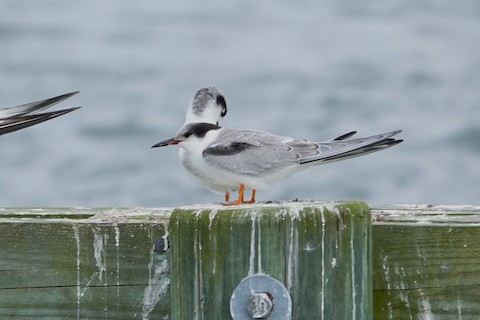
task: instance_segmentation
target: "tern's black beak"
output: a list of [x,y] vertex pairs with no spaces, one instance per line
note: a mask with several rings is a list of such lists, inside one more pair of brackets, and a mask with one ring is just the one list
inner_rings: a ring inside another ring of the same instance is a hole
[[174,145],[179,143],[181,141],[176,140],[173,138],[169,138],[154,145],[150,148],[162,147],[170,145]]

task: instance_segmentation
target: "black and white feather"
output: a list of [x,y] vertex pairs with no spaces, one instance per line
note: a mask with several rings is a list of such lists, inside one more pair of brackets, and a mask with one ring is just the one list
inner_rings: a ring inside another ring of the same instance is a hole
[[79,92],[73,92],[48,99],[29,103],[19,106],[0,109],[0,135],[6,134],[12,132],[38,124],[60,116],[80,108],[78,107],[70,108],[56,111],[46,112],[41,112],[55,105],[60,102],[65,100],[78,93]]

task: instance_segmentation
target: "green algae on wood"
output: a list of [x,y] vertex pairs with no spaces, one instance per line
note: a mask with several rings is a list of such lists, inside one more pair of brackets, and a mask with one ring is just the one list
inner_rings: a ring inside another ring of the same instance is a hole
[[[319,301],[326,315],[334,319],[343,306],[334,302],[353,297],[345,292],[353,278],[358,281],[364,274],[347,273],[342,277],[338,272],[322,283],[321,279],[343,265],[347,271],[363,260],[358,250],[349,252],[345,246],[350,241],[360,246],[370,237],[373,242],[373,268],[374,319],[477,319],[480,312],[480,206],[400,206],[372,210],[373,225],[371,230],[361,219],[368,219],[368,210],[362,204],[350,203],[343,209],[341,203],[329,204],[314,202],[246,206],[234,209],[220,206],[183,208],[175,213],[185,214],[188,219],[180,223],[180,217],[175,217],[177,231],[192,231],[190,235],[174,236],[174,241],[185,249],[173,248],[177,253],[171,260],[184,275],[174,272],[175,282],[183,283],[173,291],[183,294],[189,284],[195,294],[198,319],[207,312],[207,307],[217,307],[222,319],[228,310],[228,299],[235,286],[246,276],[262,271],[280,280],[290,291],[296,319],[309,319],[308,309],[298,309],[301,302],[316,307]],[[173,209],[31,209],[14,208],[0,210],[0,319],[170,319],[169,268],[171,255],[153,252],[152,241],[165,237],[169,214]],[[192,313],[192,305],[183,302],[185,297],[174,297],[173,308],[185,308],[183,315]],[[359,287],[354,299],[360,299],[366,289]],[[301,293],[301,288],[310,285],[316,289]],[[355,312],[362,310],[364,301],[355,306]],[[226,274],[233,261],[235,271]],[[194,283],[200,271],[203,281]],[[195,257],[204,258],[201,263],[194,261]],[[189,268],[177,259],[184,259]],[[319,257],[319,252],[324,252],[325,258]],[[350,256],[350,262],[340,260]],[[368,269],[354,267],[359,272]],[[298,232],[303,225],[307,231]],[[261,208],[263,213],[255,214]]]
[[289,291],[293,304],[292,319],[371,319],[371,289],[370,212],[367,206],[361,203],[290,202],[274,204],[258,204],[232,208],[224,207],[208,207],[186,208],[173,211],[170,223],[171,264],[172,319],[230,319],[229,305],[232,292],[242,279],[254,274],[264,273],[280,281]]
[[165,236],[168,213],[163,210],[141,209],[1,209],[0,215],[0,319],[150,319],[168,317],[170,311],[169,280],[168,276],[169,266],[168,255],[154,252],[153,242],[157,239]]
[[480,207],[466,206],[403,206],[372,210],[373,225],[374,319],[446,319],[479,319],[480,315]]

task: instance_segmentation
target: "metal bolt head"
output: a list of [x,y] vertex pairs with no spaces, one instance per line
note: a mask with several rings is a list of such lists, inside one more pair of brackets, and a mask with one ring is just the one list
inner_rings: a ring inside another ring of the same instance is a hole
[[169,241],[167,238],[163,237],[162,237],[154,240],[154,252],[159,253],[165,253],[168,251],[169,247]]
[[[281,282],[266,274],[261,273],[257,273],[244,278],[237,286],[232,293],[230,304],[230,313],[233,320],[271,319],[280,320],[291,320],[292,307],[292,303],[289,292]],[[264,302],[265,309],[261,309]]]
[[253,319],[263,319],[267,318],[270,314],[273,308],[273,303],[271,298],[269,294],[264,292],[260,292],[256,293],[252,293],[249,298],[246,307],[247,310]]

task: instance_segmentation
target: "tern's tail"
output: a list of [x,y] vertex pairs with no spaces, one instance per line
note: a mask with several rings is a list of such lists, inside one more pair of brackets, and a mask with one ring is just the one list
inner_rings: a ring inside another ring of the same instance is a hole
[[346,139],[336,139],[326,142],[316,143],[319,147],[320,153],[313,157],[305,158],[300,160],[300,164],[317,164],[342,160],[359,156],[385,149],[404,141],[391,138],[401,132],[401,130],[395,131],[368,137],[348,140]]

